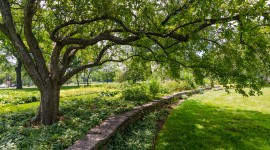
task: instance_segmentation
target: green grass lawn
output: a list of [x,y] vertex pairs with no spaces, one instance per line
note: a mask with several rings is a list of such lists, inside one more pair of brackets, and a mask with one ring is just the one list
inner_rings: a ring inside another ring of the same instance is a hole
[[197,150],[206,149],[215,149],[250,150],[261,149],[270,150],[270,144],[270,88],[266,88],[263,90],[264,96],[244,97],[239,94],[234,93],[233,90],[229,95],[224,91],[211,91],[201,95],[197,95],[190,98],[182,104],[172,111],[159,134],[156,148],[159,150],[172,150],[193,149]]

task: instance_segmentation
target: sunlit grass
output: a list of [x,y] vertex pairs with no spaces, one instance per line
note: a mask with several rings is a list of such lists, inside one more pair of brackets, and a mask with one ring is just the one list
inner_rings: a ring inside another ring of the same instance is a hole
[[[1,111],[1,106],[10,107],[7,105],[11,104],[15,105],[28,103],[35,102],[40,100],[40,93],[37,88],[27,88],[23,89],[18,89],[20,90],[14,89],[0,89],[0,109]],[[109,84],[107,85],[95,85],[87,87],[67,86],[63,86],[61,89],[60,94],[60,98],[70,97],[86,95],[99,93],[114,92],[120,91],[120,86],[117,84]]]
[[243,95],[236,93],[232,90],[231,89],[229,94],[223,90],[219,91],[211,92],[206,92],[205,94],[201,95],[196,95],[189,99],[192,99],[211,106],[217,106],[229,109],[236,109],[249,110],[258,111],[264,113],[270,114],[270,88],[268,87],[261,90],[263,91],[263,95],[258,96],[254,96],[244,97]]
[[264,94],[263,96],[245,97],[232,91],[230,95],[223,91],[206,92],[204,95],[197,95],[192,97],[172,111],[163,128],[159,134],[157,145],[158,150],[192,149],[233,149],[237,150],[241,149],[245,150],[264,149],[270,149],[270,139],[269,135],[270,131],[270,87],[263,90]]

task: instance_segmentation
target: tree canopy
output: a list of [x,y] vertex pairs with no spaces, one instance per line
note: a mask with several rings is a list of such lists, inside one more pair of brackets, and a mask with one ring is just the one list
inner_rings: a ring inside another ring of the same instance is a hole
[[[251,89],[250,94],[260,91],[264,78],[269,73],[269,4],[264,0],[203,0],[199,1],[191,0],[174,0],[168,1],[162,0],[53,0],[0,0],[0,7],[1,12],[0,21],[0,36],[9,40],[17,51],[28,73],[41,92],[41,107],[39,111],[42,123],[49,124],[55,122],[59,105],[59,89],[66,81],[79,72],[92,67],[99,66],[110,61],[119,62],[136,57],[150,61],[155,61],[169,68],[176,75],[182,68],[191,68],[198,81],[206,77],[218,79],[222,84],[235,83],[238,91],[244,93],[243,88],[247,87]],[[86,59],[76,67],[72,66],[73,59],[80,54]]]

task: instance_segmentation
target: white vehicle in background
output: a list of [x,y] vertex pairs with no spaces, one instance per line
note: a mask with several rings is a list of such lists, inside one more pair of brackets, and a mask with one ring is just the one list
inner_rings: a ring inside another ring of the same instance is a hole
[[0,88],[7,88],[9,86],[6,84],[2,84],[1,83]]

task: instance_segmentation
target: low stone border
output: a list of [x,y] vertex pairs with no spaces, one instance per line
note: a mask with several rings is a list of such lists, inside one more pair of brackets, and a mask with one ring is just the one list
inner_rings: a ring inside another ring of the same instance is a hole
[[176,93],[169,96],[165,96],[160,100],[153,100],[153,101],[140,106],[138,106],[129,111],[119,115],[112,116],[103,121],[101,124],[93,128],[91,128],[87,135],[85,139],[77,141],[70,147],[66,150],[92,150],[103,149],[107,149],[108,143],[110,138],[118,131],[122,132],[131,124],[135,122],[139,119],[144,115],[144,113],[152,111],[156,109],[157,108],[163,107],[167,105],[172,103],[174,99],[178,99],[182,97],[182,95],[191,95],[202,92],[200,91],[202,90],[191,90],[189,91],[185,91]]

